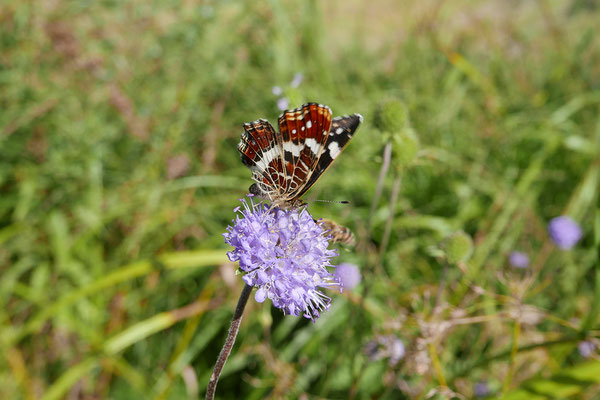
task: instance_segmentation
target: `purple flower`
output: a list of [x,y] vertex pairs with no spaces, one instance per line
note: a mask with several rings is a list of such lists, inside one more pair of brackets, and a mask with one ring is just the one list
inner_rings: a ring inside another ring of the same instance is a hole
[[490,393],[489,387],[487,382],[485,381],[480,381],[474,384],[474,393],[475,397],[485,397],[489,395]]
[[303,74],[301,73],[296,73],[293,78],[293,79],[290,84],[290,85],[292,88],[296,88],[302,83],[303,79]]
[[272,89],[272,93],[276,96],[278,96],[282,94],[283,92],[282,88],[278,86],[273,86]]
[[581,356],[585,358],[589,358],[593,353],[595,348],[594,343],[593,343],[589,341],[583,341],[578,343],[578,350]]
[[514,251],[510,254],[509,259],[509,263],[514,267],[523,269],[528,267],[530,262],[529,256],[526,253],[518,251]]
[[284,210],[251,201],[242,200],[243,209],[235,208],[239,214],[224,234],[225,242],[235,248],[227,254],[231,261],[239,261],[240,269],[247,274],[242,277],[246,284],[259,288],[255,294],[256,301],[262,302],[267,298],[271,299],[274,305],[287,313],[298,317],[302,312],[306,318],[314,320],[319,317],[319,311],[328,309],[331,299],[320,291],[319,288],[337,285],[333,274],[326,269],[330,264],[331,257],[337,256],[337,251],[328,249],[329,242],[328,237],[324,235],[321,226],[315,222],[310,214],[304,209]]
[[289,99],[288,99],[284,97],[277,100],[277,106],[279,109],[279,110],[283,111],[289,108]]
[[335,274],[335,279],[340,282],[343,288],[348,289],[352,289],[356,287],[361,281],[361,275],[359,270],[357,266],[352,264],[346,263],[342,263],[336,267]]
[[558,247],[564,250],[569,250],[579,241],[582,235],[582,231],[579,225],[568,216],[560,216],[552,219],[547,227],[551,238]]
[[390,366],[394,366],[406,355],[406,350],[402,340],[394,335],[386,335],[382,336],[377,336],[375,340],[372,340],[366,343],[364,347],[364,351],[371,361],[376,361],[385,358],[389,358],[388,362]]

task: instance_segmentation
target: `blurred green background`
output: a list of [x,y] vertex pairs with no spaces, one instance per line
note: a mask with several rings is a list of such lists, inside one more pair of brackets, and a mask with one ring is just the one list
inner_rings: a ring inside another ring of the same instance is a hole
[[[304,199],[351,200],[351,205],[310,203],[310,213],[348,225],[358,237],[356,249],[342,249],[336,262],[352,262],[361,268],[362,284],[341,294],[331,291],[332,307],[314,324],[250,299],[235,348],[217,388],[217,398],[392,399],[502,397],[509,399],[600,398],[600,318],[600,218],[598,189],[600,180],[600,4],[595,0],[469,1],[217,1],[8,1],[0,4],[0,392],[1,399],[181,399],[202,397],[242,287],[221,236],[252,179],[236,153],[242,124],[263,117],[274,123],[285,100],[293,108],[311,100],[329,105],[335,115],[360,112],[366,119],[347,149]],[[581,224],[584,238],[570,251],[559,251],[547,235],[547,221],[563,213]],[[401,340],[407,352],[399,362],[364,350],[385,336]],[[447,254],[460,230],[474,240],[472,257]],[[528,269],[511,268],[507,256],[517,249],[532,259]],[[582,340],[596,345],[591,355],[577,350]]]

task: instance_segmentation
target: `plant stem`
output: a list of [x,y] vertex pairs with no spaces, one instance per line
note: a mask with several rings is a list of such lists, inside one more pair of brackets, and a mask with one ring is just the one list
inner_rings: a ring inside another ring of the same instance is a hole
[[428,344],[429,353],[432,363],[434,369],[437,376],[437,379],[440,385],[444,387],[448,387],[446,380],[445,380],[442,367],[436,350],[435,344],[432,342]]
[[399,193],[401,181],[401,177],[398,175],[395,179],[391,195],[389,207],[389,215],[387,219],[381,244],[379,251],[379,264],[381,265],[383,256],[388,245],[391,233],[392,225],[394,218],[394,211],[396,203]]
[[521,322],[517,319],[514,323],[513,338],[512,349],[511,349],[509,365],[509,369],[506,376],[504,381],[502,393],[506,394],[510,388],[511,381],[516,367],[516,356],[518,353],[519,346],[518,345],[521,327]]
[[375,194],[372,201],[371,209],[369,215],[367,231],[370,233],[370,228],[373,217],[377,208],[378,203],[382,193],[384,180],[390,165],[392,153],[392,146],[390,142],[387,142],[384,148],[383,155],[383,161],[380,169],[378,178],[376,188]]
[[224,345],[219,355],[208,385],[206,393],[206,400],[213,400],[215,395],[216,387],[221,373],[226,361],[230,354],[236,339],[244,310],[253,286],[245,285],[238,301],[228,334]]

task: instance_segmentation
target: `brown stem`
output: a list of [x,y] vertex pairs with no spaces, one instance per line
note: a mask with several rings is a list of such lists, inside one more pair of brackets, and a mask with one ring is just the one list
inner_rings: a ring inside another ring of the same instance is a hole
[[215,395],[216,387],[221,373],[226,361],[230,354],[236,339],[244,310],[253,286],[245,285],[238,301],[228,334],[224,345],[220,353],[208,385],[205,400],[213,400]]

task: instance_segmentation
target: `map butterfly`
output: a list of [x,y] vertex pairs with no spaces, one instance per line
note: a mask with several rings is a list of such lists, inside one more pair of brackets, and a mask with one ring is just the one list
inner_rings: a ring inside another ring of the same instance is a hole
[[[360,114],[347,115],[333,118],[331,110],[328,106],[315,103],[308,103],[299,108],[284,111],[278,121],[279,130],[277,133],[267,120],[261,119],[245,124],[238,148],[243,163],[250,168],[254,182],[250,187],[250,193],[270,201],[275,206],[285,208],[299,207],[305,204],[301,198],[312,186],[343,150],[356,131],[363,119]],[[340,241],[345,241],[342,236],[349,238],[350,231],[330,220],[329,231],[332,236],[336,236],[336,232],[340,233]]]

